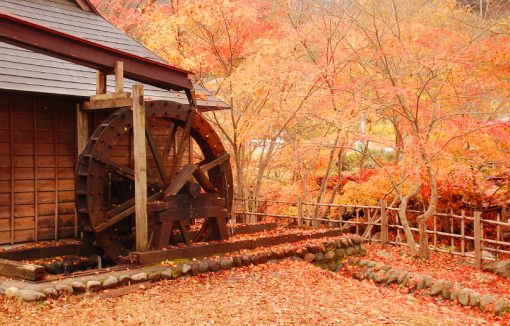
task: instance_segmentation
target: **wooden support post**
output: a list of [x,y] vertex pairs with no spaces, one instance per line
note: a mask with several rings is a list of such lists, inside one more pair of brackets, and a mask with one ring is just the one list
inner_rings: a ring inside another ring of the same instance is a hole
[[148,248],[148,232],[147,209],[147,173],[145,127],[144,86],[141,84],[135,84],[133,87],[132,105],[133,115],[133,129],[134,151],[135,192],[135,210],[136,232],[136,251],[146,251]]
[[435,213],[433,216],[433,245],[434,249],[437,249],[437,217]]
[[97,71],[96,74],[96,94],[106,94],[107,90],[107,75],[99,71]]
[[461,215],[461,251],[463,257],[465,254],[465,210],[462,210]]
[[451,249],[453,252],[455,244],[454,243],[454,237],[452,236],[454,233],[454,222],[453,211],[451,208],[450,213],[450,243]]
[[124,91],[124,75],[123,62],[121,61],[117,61],[115,67],[115,91],[118,93],[120,93]]
[[88,142],[89,135],[88,134],[88,119],[87,112],[81,111],[79,103],[76,107],[76,117],[77,139],[77,151],[78,157],[82,153],[86,146]]
[[297,210],[297,215],[298,219],[297,222],[299,227],[301,227],[303,224],[302,206],[302,204],[301,198],[299,195],[297,198],[297,204],[296,202]]
[[501,225],[499,224],[501,221],[501,217],[499,213],[497,215],[497,233],[496,237],[497,241],[496,254],[496,260],[500,259],[499,258],[499,252],[501,248],[499,243],[502,239],[501,238]]
[[385,248],[387,244],[388,240],[388,217],[386,209],[386,202],[383,200],[381,200],[381,205],[380,203],[381,209],[381,239],[382,247]]
[[481,269],[482,258],[481,241],[481,214],[478,210],[474,214],[474,240],[475,254],[474,261],[476,270],[477,269]]

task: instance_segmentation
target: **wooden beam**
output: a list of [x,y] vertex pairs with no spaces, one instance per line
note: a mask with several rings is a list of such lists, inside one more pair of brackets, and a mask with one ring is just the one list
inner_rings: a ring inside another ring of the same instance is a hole
[[24,263],[16,261],[4,259],[0,259],[0,274],[6,276],[15,278],[19,278],[32,281],[37,281],[43,278],[45,274],[44,269],[42,266]]
[[82,105],[81,109],[85,111],[93,110],[108,109],[112,108],[131,107],[133,100],[134,99],[128,98],[111,98],[113,99],[96,100],[92,102],[88,101],[84,102]]
[[122,99],[131,98],[131,92],[118,92],[114,93],[107,93],[90,96],[89,101],[93,102],[99,100],[103,100]]
[[135,181],[135,210],[136,232],[136,246],[137,251],[146,251],[148,248],[148,239],[147,202],[147,162],[145,134],[145,125],[144,88],[143,84],[135,84],[133,87],[133,98],[132,102],[133,116],[134,161]]
[[99,71],[96,71],[96,94],[106,94],[107,90],[107,75]]
[[116,93],[118,93],[123,92],[124,88],[124,75],[123,62],[121,61],[117,61],[115,67],[114,71],[115,73],[115,85]]

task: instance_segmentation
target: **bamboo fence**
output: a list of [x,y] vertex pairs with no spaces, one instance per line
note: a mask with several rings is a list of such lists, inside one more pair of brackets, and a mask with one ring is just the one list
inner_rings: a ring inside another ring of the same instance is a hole
[[[246,200],[236,199],[234,215],[246,222],[254,222],[267,218],[274,218],[301,227],[328,227],[341,228],[347,231],[361,236],[371,242],[380,242],[384,247],[388,244],[407,245],[398,213],[398,208],[388,207],[383,200],[376,206],[331,204],[304,202],[298,197],[296,201],[267,200]],[[505,256],[510,256],[510,242],[506,241],[505,233],[510,233],[510,220],[506,212],[484,216],[479,211],[467,212],[463,210],[456,214],[452,211],[446,213],[438,212],[433,215],[426,231],[428,235],[429,249],[440,252],[445,252],[466,257],[472,257],[476,268],[481,268],[482,262],[498,260]],[[410,229],[417,242],[419,233],[416,221],[416,217],[424,212],[415,210],[407,210],[406,214],[410,223]]]

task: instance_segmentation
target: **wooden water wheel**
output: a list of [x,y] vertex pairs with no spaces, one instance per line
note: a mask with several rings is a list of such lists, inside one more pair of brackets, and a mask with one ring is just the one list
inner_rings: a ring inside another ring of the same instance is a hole
[[[224,239],[228,237],[226,224],[232,205],[232,176],[229,157],[216,133],[205,119],[188,105],[181,105],[164,101],[146,102],[147,181],[149,224],[149,244],[152,249],[161,249],[172,244]],[[130,107],[118,109],[101,123],[93,133],[80,158],[76,174],[76,204],[80,225],[86,239],[100,246],[108,257],[116,259],[127,254],[133,249],[135,229],[134,213],[133,126],[133,115]]]

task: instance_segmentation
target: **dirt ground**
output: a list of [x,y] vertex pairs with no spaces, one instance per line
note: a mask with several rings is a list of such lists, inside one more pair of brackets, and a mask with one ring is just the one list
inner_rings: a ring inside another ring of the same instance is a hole
[[116,325],[120,324],[137,325],[263,325],[369,325],[388,324],[411,325],[451,325],[506,324],[488,314],[484,315],[478,311],[443,302],[437,302],[432,297],[414,297],[390,288],[380,287],[368,282],[362,282],[318,268],[302,261],[286,260],[276,264],[267,264],[161,282],[154,287],[112,299],[100,299],[97,294],[80,297],[69,297],[37,303],[23,303],[2,298],[0,302],[0,325],[52,325],[56,324],[77,325]]

